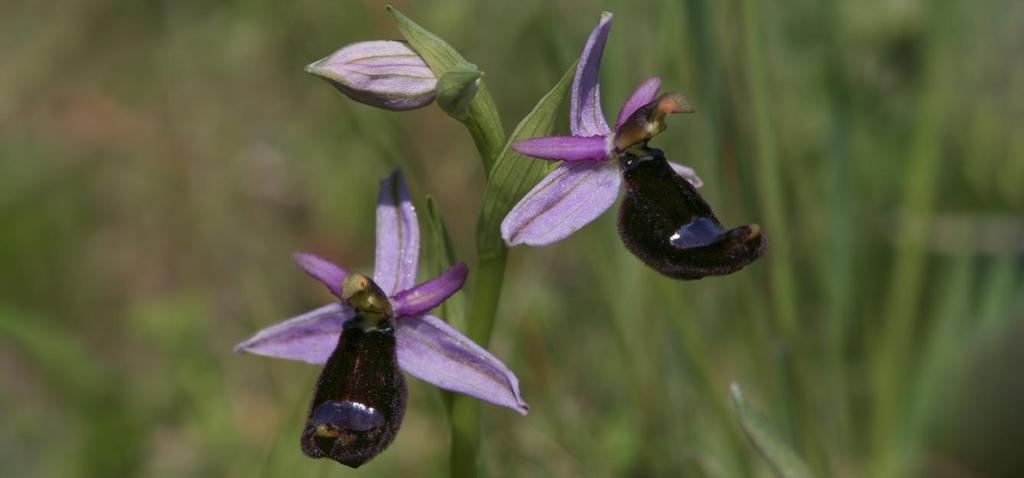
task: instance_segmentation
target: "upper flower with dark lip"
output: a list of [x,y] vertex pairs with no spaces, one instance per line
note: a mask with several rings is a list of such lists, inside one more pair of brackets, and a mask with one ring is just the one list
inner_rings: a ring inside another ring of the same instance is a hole
[[468,274],[465,264],[456,264],[437,277],[415,285],[419,245],[419,230],[416,215],[399,171],[382,181],[377,210],[377,238],[376,261],[373,279],[349,272],[334,264],[309,253],[295,253],[295,260],[304,271],[324,284],[340,300],[262,330],[236,347],[237,351],[324,365],[303,435],[303,451],[314,457],[328,456],[350,466],[358,466],[378,453],[393,439],[404,411],[405,385],[396,367],[440,388],[469,395],[526,414],[528,407],[520,395],[517,378],[501,361],[440,319],[427,313],[461,288]]
[[[513,208],[501,224],[502,235],[509,246],[524,244],[537,246],[549,244],[565,238],[600,215],[614,203],[618,195],[621,177],[616,156],[616,136],[633,113],[655,99],[661,84],[660,78],[652,77],[641,84],[624,103],[616,119],[616,134],[609,128],[601,108],[598,75],[601,58],[613,15],[605,11],[591,34],[581,54],[572,84],[570,110],[570,129],[573,136],[556,136],[530,139],[514,143],[511,148],[522,154],[542,159],[563,161]],[[698,188],[702,183],[691,168],[672,163],[673,168]]]
[[[665,118],[668,114],[693,112],[683,95],[672,93],[657,97],[661,82],[656,76],[646,80],[625,101],[616,118],[614,131],[607,125],[600,106],[599,67],[612,16],[605,12],[589,37],[579,59],[573,82],[570,109],[570,127],[572,135],[528,139],[513,144],[512,148],[521,154],[562,163],[533,188],[509,213],[501,224],[502,237],[509,246],[521,244],[546,245],[565,238],[597,217],[615,203],[622,181],[626,183],[626,194],[619,216],[619,230],[626,247],[649,266],[670,277],[688,279],[731,273],[745,266],[763,254],[765,243],[759,227],[753,225],[726,231],[696,190],[703,183],[690,168],[667,161],[663,153],[647,146],[648,141],[666,128]],[[631,172],[642,163],[641,174]],[[657,223],[658,229],[640,230]]]

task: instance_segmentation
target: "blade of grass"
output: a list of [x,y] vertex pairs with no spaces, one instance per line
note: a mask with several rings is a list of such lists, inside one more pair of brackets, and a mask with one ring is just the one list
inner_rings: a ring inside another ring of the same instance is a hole
[[798,292],[792,268],[792,257],[790,251],[789,224],[786,217],[774,132],[772,128],[773,120],[770,110],[768,76],[763,48],[765,38],[761,30],[760,2],[754,0],[744,0],[741,5],[744,46],[754,134],[757,168],[758,198],[763,206],[765,231],[771,242],[766,258],[772,290],[770,303],[775,326],[784,339],[782,351],[782,376],[789,392],[783,403],[793,410],[786,414],[797,419],[797,440],[813,465],[825,467],[824,459],[819,438],[818,420],[809,401],[811,397],[807,384],[806,364],[793,358],[799,355],[802,340],[797,319],[796,297]]
[[759,412],[747,404],[738,385],[734,383],[731,387],[732,404],[736,417],[749,440],[780,478],[810,478],[814,476],[808,467],[782,438],[772,424]]
[[851,105],[853,90],[843,72],[842,24],[837,0],[823,2],[822,20],[827,37],[822,61],[825,66],[825,80],[828,86],[828,105],[831,112],[828,143],[826,206],[829,216],[826,248],[819,267],[819,274],[826,286],[826,299],[825,352],[828,356],[817,375],[829,385],[826,394],[830,409],[835,413],[826,418],[830,439],[826,448],[832,457],[837,453],[849,454],[851,423],[847,384],[849,374],[845,358],[848,342],[847,337],[852,304],[852,274],[854,230],[852,226],[851,198],[853,186],[849,132],[851,128]]
[[659,284],[662,291],[661,296],[666,298],[668,309],[674,311],[670,322],[682,350],[686,357],[690,369],[696,379],[693,385],[702,397],[706,406],[710,408],[729,445],[730,458],[736,466],[730,469],[733,476],[749,476],[752,472],[751,465],[744,450],[743,438],[737,433],[737,429],[733,425],[733,419],[727,405],[727,398],[715,382],[712,373],[716,366],[710,359],[698,326],[697,317],[688,312],[680,294],[675,289],[676,283],[661,280]]
[[914,349],[913,336],[924,279],[926,260],[926,230],[918,225],[928,222],[932,214],[941,165],[940,161],[946,120],[950,118],[951,98],[955,97],[954,82],[956,66],[949,56],[951,4],[956,2],[938,2],[930,13],[931,17],[924,89],[920,97],[919,110],[908,152],[909,161],[900,212],[907,219],[898,224],[895,233],[897,244],[889,288],[889,295],[883,314],[882,330],[876,335],[879,339],[877,344],[869,344],[873,361],[870,372],[874,390],[874,412],[871,426],[872,468],[867,475],[881,478],[905,475],[899,467],[904,444],[894,439],[900,435],[898,429],[905,424],[907,377]]
[[922,443],[928,419],[948,397],[950,391],[946,389],[951,376],[955,376],[963,344],[968,341],[964,335],[971,327],[971,307],[975,293],[973,289],[975,258],[968,255],[953,258],[943,274],[944,284],[933,312],[936,318],[930,329],[923,348],[921,366],[916,374],[910,397],[913,404],[910,408],[911,414],[908,427],[897,432],[905,434],[903,440],[908,443],[907,452],[902,455],[903,462],[898,468],[918,473],[918,466],[922,459]]

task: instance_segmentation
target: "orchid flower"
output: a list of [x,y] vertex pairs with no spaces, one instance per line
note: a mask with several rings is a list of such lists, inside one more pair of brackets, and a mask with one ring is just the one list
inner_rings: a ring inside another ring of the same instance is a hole
[[501,225],[502,236],[508,246],[523,244],[542,246],[561,240],[595,219],[616,201],[621,183],[625,182],[626,192],[619,214],[619,233],[628,249],[649,266],[668,276],[681,279],[698,279],[708,275],[728,274],[744,267],[762,255],[766,242],[757,224],[726,230],[696,190],[703,183],[690,167],[668,162],[661,151],[647,146],[647,142],[666,128],[665,118],[668,114],[694,112],[682,95],[671,93],[656,97],[662,83],[656,76],[646,80],[625,101],[616,118],[614,132],[607,124],[601,109],[598,75],[601,58],[613,16],[605,11],[589,37],[579,59],[572,86],[570,112],[571,135],[527,139],[513,144],[512,149],[521,154],[562,163],[541,180],[507,215]]
[[512,409],[525,415],[529,408],[520,395],[517,377],[498,359],[440,319],[427,313],[461,288],[468,274],[465,264],[456,264],[436,278],[415,285],[419,247],[419,231],[416,215],[400,172],[396,171],[382,181],[377,209],[377,239],[376,262],[373,278],[350,272],[313,254],[295,253],[295,260],[306,273],[323,283],[340,300],[262,330],[236,347],[236,351],[324,365],[302,436],[302,450],[313,458],[327,457],[356,468],[379,453],[391,443],[399,428],[405,408],[406,388],[400,369],[431,384]]

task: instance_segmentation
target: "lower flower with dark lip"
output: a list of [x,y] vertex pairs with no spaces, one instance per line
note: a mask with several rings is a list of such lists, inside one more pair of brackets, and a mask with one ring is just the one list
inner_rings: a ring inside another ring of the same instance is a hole
[[358,467],[385,449],[396,436],[404,415],[407,396],[405,381],[398,368],[393,314],[386,296],[372,280],[360,274],[351,274],[344,280],[342,300],[357,313],[352,319],[344,323],[337,345],[325,364],[317,383],[301,439],[301,448],[306,455],[315,458],[327,457],[351,467]]
[[293,256],[300,267],[323,284],[340,300],[266,328],[238,345],[235,351],[324,365],[311,402],[301,441],[302,452],[313,458],[329,458],[356,468],[383,451],[394,440],[403,419],[406,401],[406,389],[402,371],[441,388],[473,397],[526,414],[529,408],[521,397],[516,376],[498,359],[439,318],[427,313],[461,288],[468,274],[465,264],[456,264],[439,276],[415,284],[419,247],[419,230],[416,215],[401,175],[396,171],[382,182],[377,209],[377,246],[374,279],[352,272],[311,254],[297,253]]

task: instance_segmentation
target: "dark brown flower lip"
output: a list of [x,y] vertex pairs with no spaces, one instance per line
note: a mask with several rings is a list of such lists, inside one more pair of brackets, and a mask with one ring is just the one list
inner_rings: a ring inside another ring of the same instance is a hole
[[329,458],[347,466],[356,468],[375,457],[390,445],[398,432],[405,412],[407,393],[404,377],[398,369],[394,328],[389,318],[373,318],[373,327],[367,328],[359,315],[344,325],[336,347],[324,367],[316,384],[300,442],[303,453],[312,458]]
[[667,276],[684,280],[692,280],[715,275],[727,275],[746,267],[764,254],[767,244],[765,236],[757,223],[725,230],[711,208],[692,185],[673,171],[661,150],[642,145],[620,154],[619,159],[626,192],[619,211],[619,234],[626,248],[648,266]]

